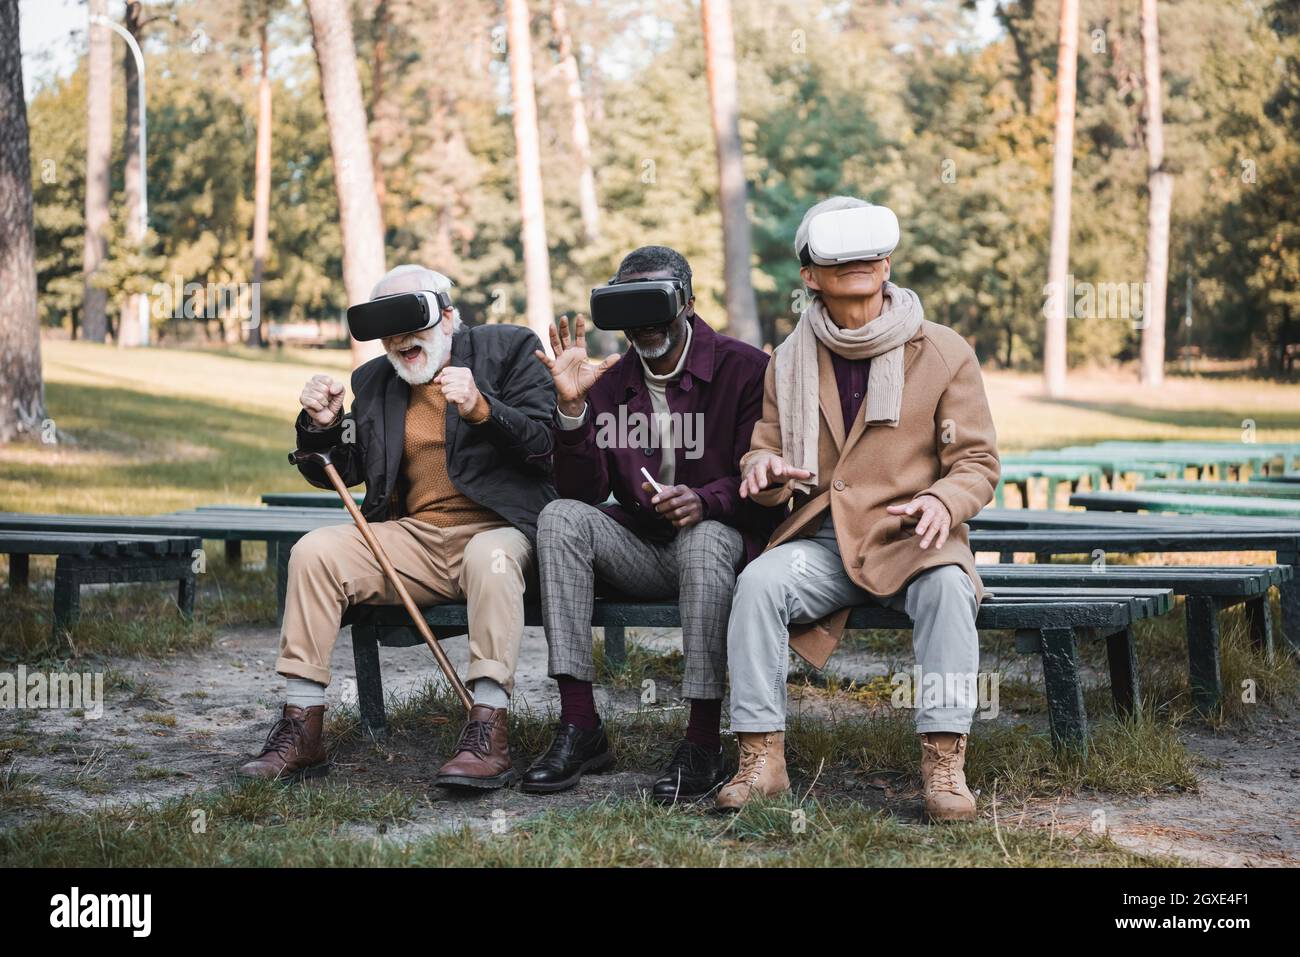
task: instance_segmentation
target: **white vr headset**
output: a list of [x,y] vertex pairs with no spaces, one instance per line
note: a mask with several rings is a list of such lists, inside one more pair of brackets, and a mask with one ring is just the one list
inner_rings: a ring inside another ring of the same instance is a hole
[[899,222],[894,212],[885,206],[872,205],[824,212],[814,217],[809,224],[807,243],[799,251],[800,264],[828,266],[844,262],[882,259],[892,254],[900,240]]

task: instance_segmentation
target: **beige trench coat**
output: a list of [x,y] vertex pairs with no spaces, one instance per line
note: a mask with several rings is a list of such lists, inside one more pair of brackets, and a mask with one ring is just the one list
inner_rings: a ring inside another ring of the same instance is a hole
[[[793,493],[788,485],[766,489],[754,498],[762,505],[792,504],[793,512],[773,533],[768,549],[795,538],[812,535],[820,526],[825,509],[830,508],[846,570],[855,583],[876,597],[893,596],[923,569],[946,564],[958,564],[970,576],[981,599],[983,594],[965,524],[992,499],[1000,472],[995,432],[976,355],[965,339],[949,328],[924,320],[918,333],[904,345],[904,385],[899,425],[867,425],[862,413],[846,432],[830,352],[818,343],[820,424],[818,486],[809,493]],[[952,531],[943,548],[921,549],[914,531],[919,517],[888,514],[886,506],[906,503],[924,493],[940,499],[952,515]],[[815,666],[822,667],[839,641],[849,610],[845,609],[811,624],[791,626],[791,648]],[[758,452],[782,453],[774,372],[777,364],[770,361],[766,374],[763,416],[754,429],[750,450],[741,460],[742,470]]]

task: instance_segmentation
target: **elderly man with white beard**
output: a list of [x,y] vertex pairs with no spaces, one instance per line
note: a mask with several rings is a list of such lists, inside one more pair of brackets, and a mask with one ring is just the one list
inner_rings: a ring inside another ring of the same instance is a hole
[[[523,628],[525,582],[535,579],[534,549],[538,514],[556,495],[551,477],[552,415],[557,402],[552,378],[532,355],[541,343],[529,329],[510,325],[462,326],[458,311],[449,305],[427,329],[383,338],[386,354],[362,365],[352,374],[353,406],[343,414],[345,387],[327,375],[315,375],[302,390],[297,428],[299,449],[329,450],[345,484],[367,486],[362,512],[418,605],[463,599],[468,606],[470,663],[466,677],[475,700],[452,756],[434,778],[442,786],[492,789],[515,781],[508,745],[508,708]],[[399,599],[355,526],[343,523],[309,532],[292,549],[277,671],[288,682],[285,703],[258,756],[238,769],[240,776],[281,779],[319,776],[329,770],[322,731],[331,656],[345,609],[359,603],[396,604]],[[448,294],[451,280],[431,270],[409,264],[392,269],[373,290],[372,300],[407,293]],[[299,466],[309,483],[331,488],[318,463]]]

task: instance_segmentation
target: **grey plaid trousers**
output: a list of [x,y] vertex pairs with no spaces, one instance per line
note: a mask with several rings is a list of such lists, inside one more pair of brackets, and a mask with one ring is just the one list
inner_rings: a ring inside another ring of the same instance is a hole
[[645,599],[678,598],[682,623],[684,666],[683,696],[692,699],[721,699],[724,694],[726,675],[726,632],[737,570],[746,554],[740,531],[711,519],[681,530],[672,541],[662,545],[647,542],[593,505],[561,498],[547,505],[538,519],[537,549],[543,620],[549,648],[549,674],[591,681],[595,679],[591,623],[596,577],[627,596]]

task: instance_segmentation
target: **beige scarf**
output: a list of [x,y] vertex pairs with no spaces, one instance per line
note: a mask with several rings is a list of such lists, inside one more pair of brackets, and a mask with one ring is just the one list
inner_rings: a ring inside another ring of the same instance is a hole
[[[809,481],[791,481],[793,489],[808,492],[818,484],[819,388],[817,345],[819,341],[833,352],[850,359],[871,358],[866,401],[862,404],[867,423],[898,426],[904,380],[904,344],[916,335],[924,317],[920,301],[914,291],[885,282],[884,303],[880,316],[857,329],[841,329],[831,320],[820,297],[815,296],[803,312],[792,334],[775,350],[775,369],[783,459],[789,464],[813,473]],[[846,433],[854,423],[845,423]]]

